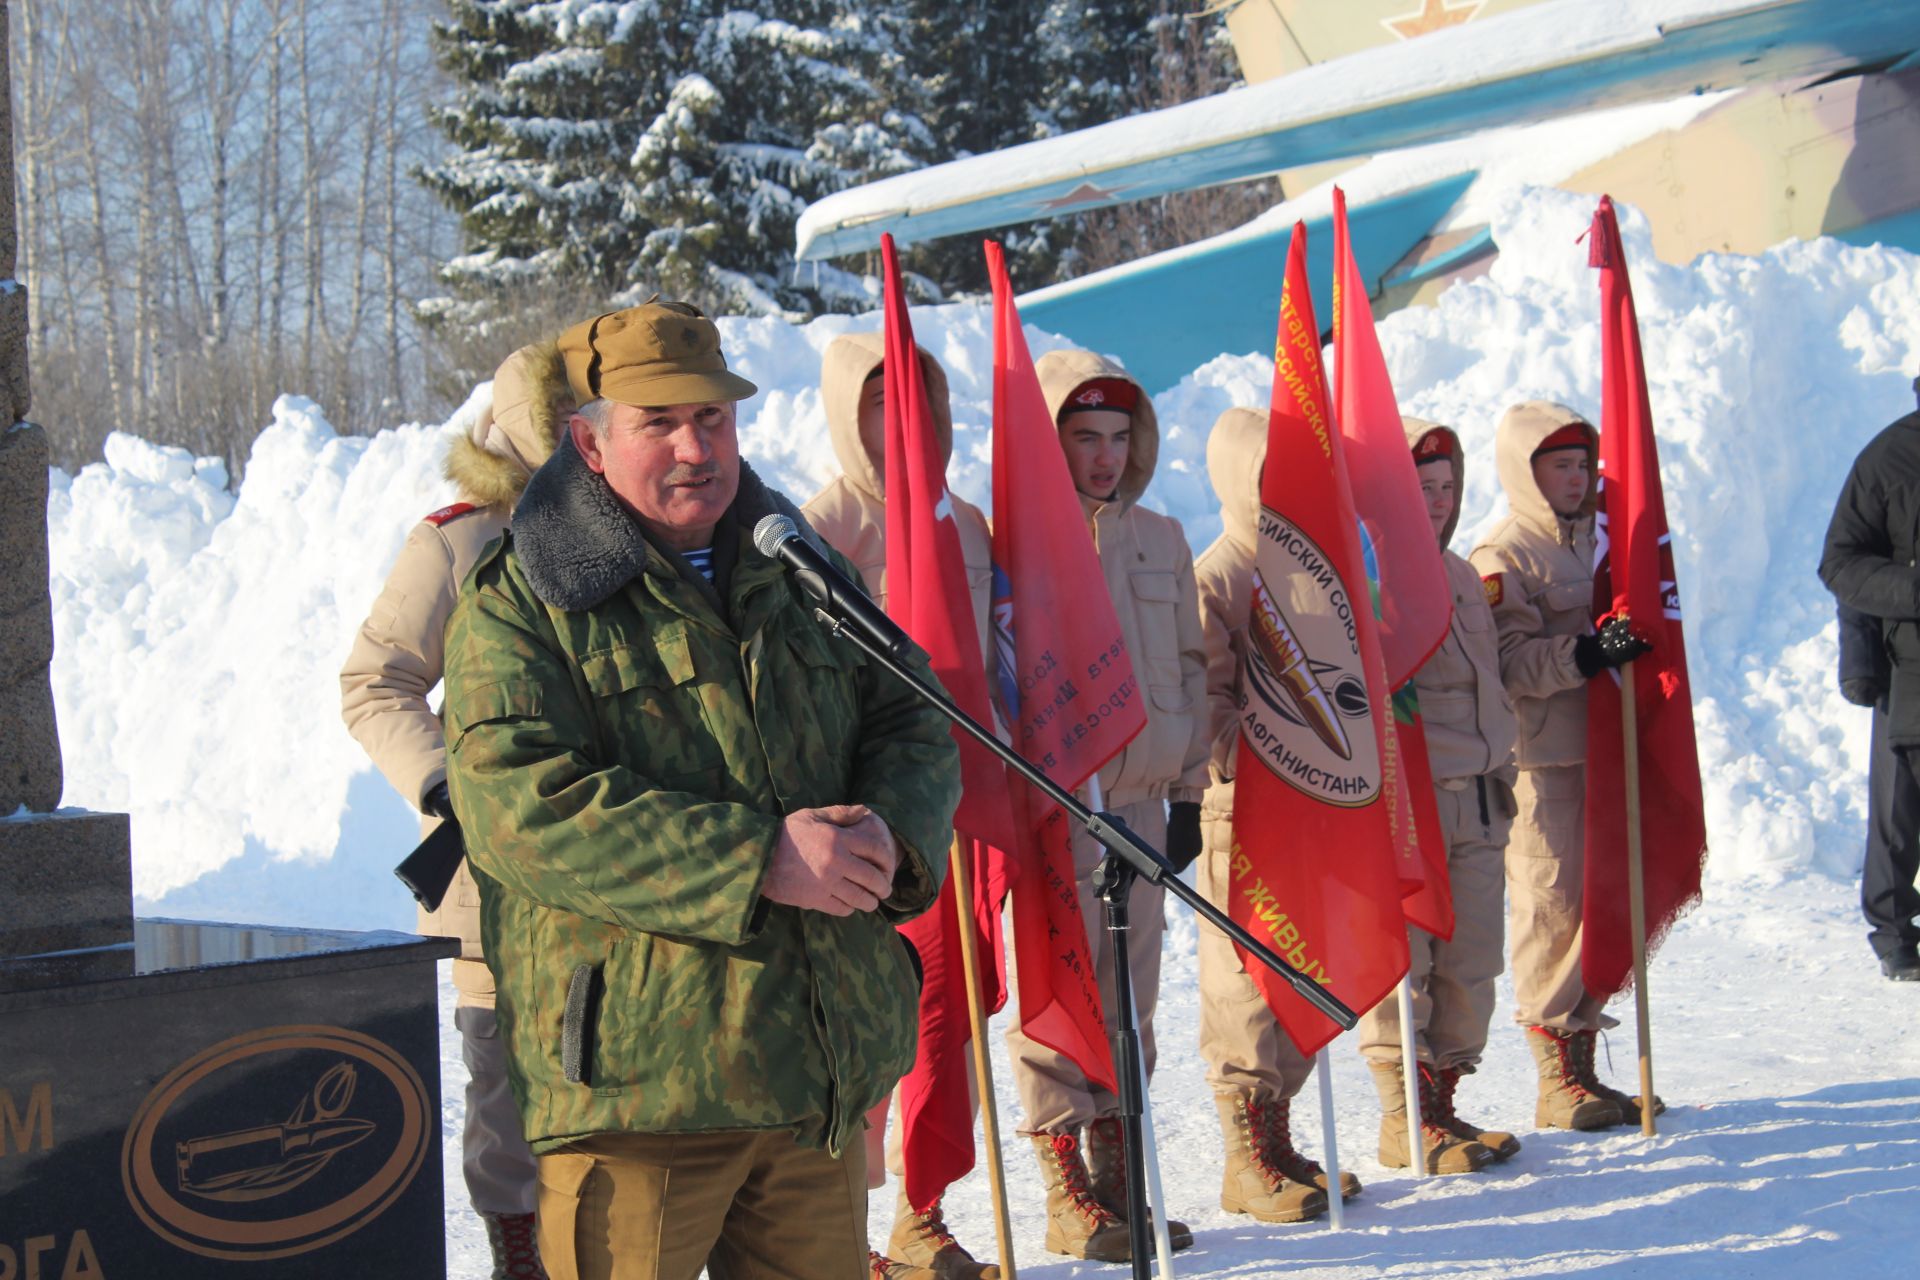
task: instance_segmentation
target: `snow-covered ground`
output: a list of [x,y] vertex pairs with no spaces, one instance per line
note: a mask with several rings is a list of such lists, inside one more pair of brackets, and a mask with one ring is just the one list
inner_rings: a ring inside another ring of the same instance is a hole
[[[1533,1069],[1520,1034],[1507,1020],[1513,1002],[1506,978],[1486,1062],[1461,1088],[1462,1114],[1519,1133],[1523,1151],[1489,1174],[1420,1180],[1374,1159],[1379,1110],[1350,1036],[1331,1047],[1341,1162],[1366,1184],[1338,1234],[1326,1222],[1270,1227],[1219,1210],[1220,1140],[1197,1043],[1195,924],[1173,903],[1159,1016],[1161,1056],[1151,1097],[1170,1214],[1193,1227],[1197,1244],[1175,1258],[1178,1277],[1517,1277],[1558,1275],[1685,1280],[1801,1280],[1810,1274],[1855,1280],[1911,1276],[1920,1239],[1920,992],[1881,980],[1866,950],[1851,886],[1801,872],[1776,885],[1714,894],[1671,935],[1650,977],[1657,1090],[1671,1106],[1651,1141],[1632,1128],[1591,1135],[1532,1132]],[[1067,1260],[1044,1252],[1043,1188],[1031,1150],[1014,1132],[1018,1114],[1003,1041],[1007,1015],[995,1017],[992,1049],[1016,1260],[1022,1277],[1123,1277],[1125,1268]],[[484,1280],[486,1245],[457,1176],[459,1119],[450,1109],[445,1128],[450,1280]],[[956,1236],[982,1258],[997,1256],[983,1148],[977,1170],[950,1190],[945,1207]],[[1634,1091],[1635,1052],[1630,1003],[1607,1044],[1615,1083]],[[444,982],[443,1076],[452,1095],[464,1078],[457,1035],[451,1031],[452,986]],[[1321,1151],[1314,1085],[1302,1097],[1294,1126],[1310,1153]],[[892,1225],[893,1182],[873,1197],[869,1238],[881,1248]]]
[[[1201,1235],[1184,1275],[1264,1275],[1308,1265],[1330,1274],[1525,1274],[1573,1269],[1656,1275],[1770,1275],[1829,1265],[1846,1274],[1906,1274],[1920,1238],[1912,1197],[1920,1181],[1920,1035],[1911,997],[1876,977],[1851,898],[1863,820],[1866,718],[1835,691],[1832,605],[1813,574],[1826,518],[1852,456],[1875,430],[1913,405],[1907,381],[1920,366],[1920,258],[1824,240],[1674,267],[1654,261],[1645,224],[1629,210],[1624,227],[1640,305],[1689,638],[1712,851],[1705,904],[1679,926],[1653,969],[1663,1092],[1677,1103],[1660,1139],[1535,1137],[1515,1164],[1489,1177],[1418,1186],[1371,1165],[1372,1094],[1348,1044],[1334,1046],[1344,1151],[1371,1187],[1343,1234],[1232,1223],[1214,1209],[1219,1144],[1194,1049],[1194,930],[1178,913],[1170,939],[1156,1102],[1172,1205]],[[137,904],[148,913],[354,927],[406,927],[412,912],[388,871],[414,840],[414,816],[373,771],[339,724],[336,669],[409,524],[452,496],[436,473],[447,435],[469,423],[478,398],[448,422],[339,438],[310,402],[287,396],[257,443],[238,496],[215,465],[118,435],[101,464],[53,478],[54,676],[72,805],[132,812]],[[1493,426],[1508,403],[1546,395],[1598,415],[1597,285],[1580,244],[1592,202],[1547,189],[1489,202],[1500,255],[1490,273],[1382,323],[1383,344],[1407,412],[1458,426],[1470,452],[1459,549],[1505,509],[1491,466]],[[835,316],[798,328],[773,320],[722,322],[733,362],[764,388],[743,414],[743,451],[777,484],[804,499],[834,472],[817,389],[818,354],[836,333],[878,323]],[[1180,517],[1197,549],[1220,528],[1204,465],[1204,434],[1222,408],[1266,403],[1272,363],[1260,353],[1223,353],[1157,399],[1166,439],[1149,504]],[[915,313],[919,338],[948,365],[956,404],[955,488],[986,503],[991,327],[984,308],[955,306]],[[1475,1115],[1525,1130],[1531,1093],[1522,1045],[1505,1030],[1465,1095]],[[1021,1256],[1035,1274],[1076,1274],[1039,1254],[1038,1180],[1030,1156],[1009,1152]],[[983,1195],[972,1181],[955,1191],[952,1214],[969,1242],[992,1249]],[[481,1274],[472,1219],[451,1215],[458,1275]],[[1615,1036],[1616,1075],[1631,1071],[1631,1036]],[[1017,1122],[1000,1061],[1006,1132]]]

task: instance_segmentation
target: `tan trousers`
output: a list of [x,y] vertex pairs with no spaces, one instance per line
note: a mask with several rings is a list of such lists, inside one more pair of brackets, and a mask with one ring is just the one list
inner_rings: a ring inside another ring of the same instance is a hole
[[462,1037],[462,1052],[469,1076],[465,1091],[466,1115],[462,1139],[462,1170],[475,1212],[486,1214],[527,1214],[535,1210],[537,1186],[537,1161],[524,1138],[521,1117],[507,1080],[507,1048],[499,1036],[494,1008],[462,1004],[455,1010],[455,1024]]
[[820,1149],[800,1146],[787,1131],[762,1130],[677,1134],[609,1133],[594,1135],[539,1157],[538,1235],[542,1261],[552,1280],[696,1280],[704,1266],[711,1280],[864,1280],[867,1264],[864,1144],[853,1142],[837,1160]]
[[[1208,1082],[1215,1093],[1254,1092],[1290,1100],[1305,1085],[1314,1061],[1300,1053],[1286,1034],[1245,969],[1232,940],[1203,919],[1199,922],[1200,1050],[1208,1065]],[[1196,865],[1196,889],[1211,902],[1225,911],[1230,895],[1230,826],[1220,823],[1221,838],[1211,841]]]
[[1584,853],[1584,765],[1521,769],[1515,793],[1518,812],[1506,850],[1505,863],[1510,898],[1509,926],[1518,1023],[1571,1031],[1597,1030],[1616,1024],[1603,1013],[1604,1002],[1586,993],[1580,971]]
[[[1099,1116],[1118,1113],[1119,1097],[1093,1086],[1071,1060],[1024,1036],[1015,1018],[1006,1035],[1012,1070],[1025,1114],[1024,1132],[1076,1132]],[[1129,969],[1139,1021],[1143,1062],[1150,1078],[1155,1060],[1153,1017],[1157,1001],[1164,929],[1164,891],[1144,880],[1136,880],[1129,898],[1130,936],[1128,940]],[[1109,1020],[1116,1016],[1113,1006],[1114,957],[1092,881],[1103,851],[1085,832],[1076,832],[1071,845],[1080,908],[1102,1000]],[[1164,847],[1166,824],[1165,801],[1155,799],[1108,806],[1138,835],[1156,848]]]
[[[1495,1001],[1495,984],[1503,963],[1504,853],[1514,807],[1509,787],[1497,778],[1468,779],[1465,789],[1436,789],[1440,822],[1448,843],[1448,873],[1455,914],[1453,937],[1443,941],[1417,928],[1409,928],[1410,981],[1418,1060],[1441,1069],[1476,1067],[1485,1048]],[[1359,1025],[1360,1052],[1370,1061],[1397,1063],[1402,1059],[1397,991],[1366,1014]]]

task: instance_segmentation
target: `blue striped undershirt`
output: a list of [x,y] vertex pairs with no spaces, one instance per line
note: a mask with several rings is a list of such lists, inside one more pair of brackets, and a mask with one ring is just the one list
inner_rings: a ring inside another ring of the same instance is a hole
[[713,548],[708,547],[684,551],[680,554],[712,585],[715,580],[713,561]]

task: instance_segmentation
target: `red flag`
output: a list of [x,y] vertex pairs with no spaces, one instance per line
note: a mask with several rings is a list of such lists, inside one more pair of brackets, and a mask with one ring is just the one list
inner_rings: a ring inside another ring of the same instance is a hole
[[1394,797],[1393,822],[1395,860],[1402,894],[1402,909],[1407,921],[1442,939],[1451,940],[1455,922],[1446,842],[1441,828],[1424,727],[1415,688],[1410,681],[1396,692],[1393,699],[1394,722],[1393,755],[1388,758],[1388,789]]
[[[1025,341],[1000,245],[988,241],[986,251],[995,302],[993,477],[994,634],[997,653],[998,695],[1014,746],[1067,790],[1079,787],[1146,725],[1146,711],[1092,540]],[[1021,784],[1026,838],[1012,904],[1022,1031],[1069,1058],[1098,1086],[1113,1092],[1116,1083],[1068,845],[1069,823],[1061,809]]]
[[[1704,811],[1678,591],[1630,277],[1612,202],[1603,195],[1590,230],[1590,265],[1600,269],[1603,377],[1594,610],[1597,620],[1621,613],[1654,648],[1632,664],[1638,733],[1642,841],[1648,947],[1651,952],[1685,906],[1699,897],[1706,846]],[[1589,681],[1582,974],[1587,990],[1603,998],[1623,989],[1632,979],[1621,681],[1615,676]]]
[[1417,699],[1406,684],[1445,639],[1452,614],[1451,594],[1437,542],[1425,514],[1425,502],[1370,309],[1366,285],[1352,253],[1343,191],[1334,187],[1334,414],[1341,431],[1356,512],[1361,522],[1388,686],[1397,689],[1385,757],[1387,800],[1391,809],[1395,857],[1408,921],[1437,936],[1451,939],[1453,919],[1445,837],[1441,830]]
[[[1305,267],[1306,229],[1302,222],[1293,229],[1282,300],[1243,681],[1228,914],[1353,1008],[1370,1009],[1408,969],[1408,951],[1383,781],[1392,714],[1345,459],[1345,444],[1332,419]],[[1335,1037],[1339,1029],[1256,961],[1247,970],[1300,1051],[1311,1054]]]
[[1381,585],[1380,643],[1388,685],[1398,689],[1437,650],[1446,637],[1452,611],[1451,592],[1403,427],[1400,412],[1373,321],[1365,281],[1352,254],[1343,191],[1334,188],[1334,284],[1335,414],[1342,433],[1353,504],[1369,535]]
[[[932,669],[956,704],[981,724],[992,722],[988,687],[956,521],[900,279],[892,237],[882,244],[885,275],[885,487],[887,496],[886,569],[889,613],[930,656]],[[923,970],[918,1051],[913,1069],[900,1083],[902,1139],[907,1198],[923,1209],[974,1165],[973,1120],[968,1101],[967,1048],[971,1035],[955,879],[948,877],[935,908],[901,928],[918,953]],[[992,755],[955,729],[961,752],[964,793],[954,821],[960,830],[1008,848],[1014,834],[1004,770]],[[983,968],[997,964],[999,898],[992,895],[1007,877],[992,847],[963,838],[975,899],[967,911]]]

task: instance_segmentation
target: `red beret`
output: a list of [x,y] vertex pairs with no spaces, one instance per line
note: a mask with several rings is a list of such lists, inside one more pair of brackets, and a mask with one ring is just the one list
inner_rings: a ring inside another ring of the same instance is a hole
[[1450,433],[1442,429],[1435,429],[1424,434],[1414,445],[1413,455],[1417,465],[1440,459],[1451,459],[1454,455]]
[[1059,416],[1063,418],[1071,413],[1082,410],[1109,410],[1131,413],[1138,402],[1139,390],[1133,383],[1121,378],[1103,377],[1089,380],[1081,384],[1068,396],[1061,409]]
[[1577,422],[1562,427],[1551,434],[1533,451],[1535,455],[1546,452],[1570,448],[1589,448],[1592,444],[1592,429],[1588,424]]

